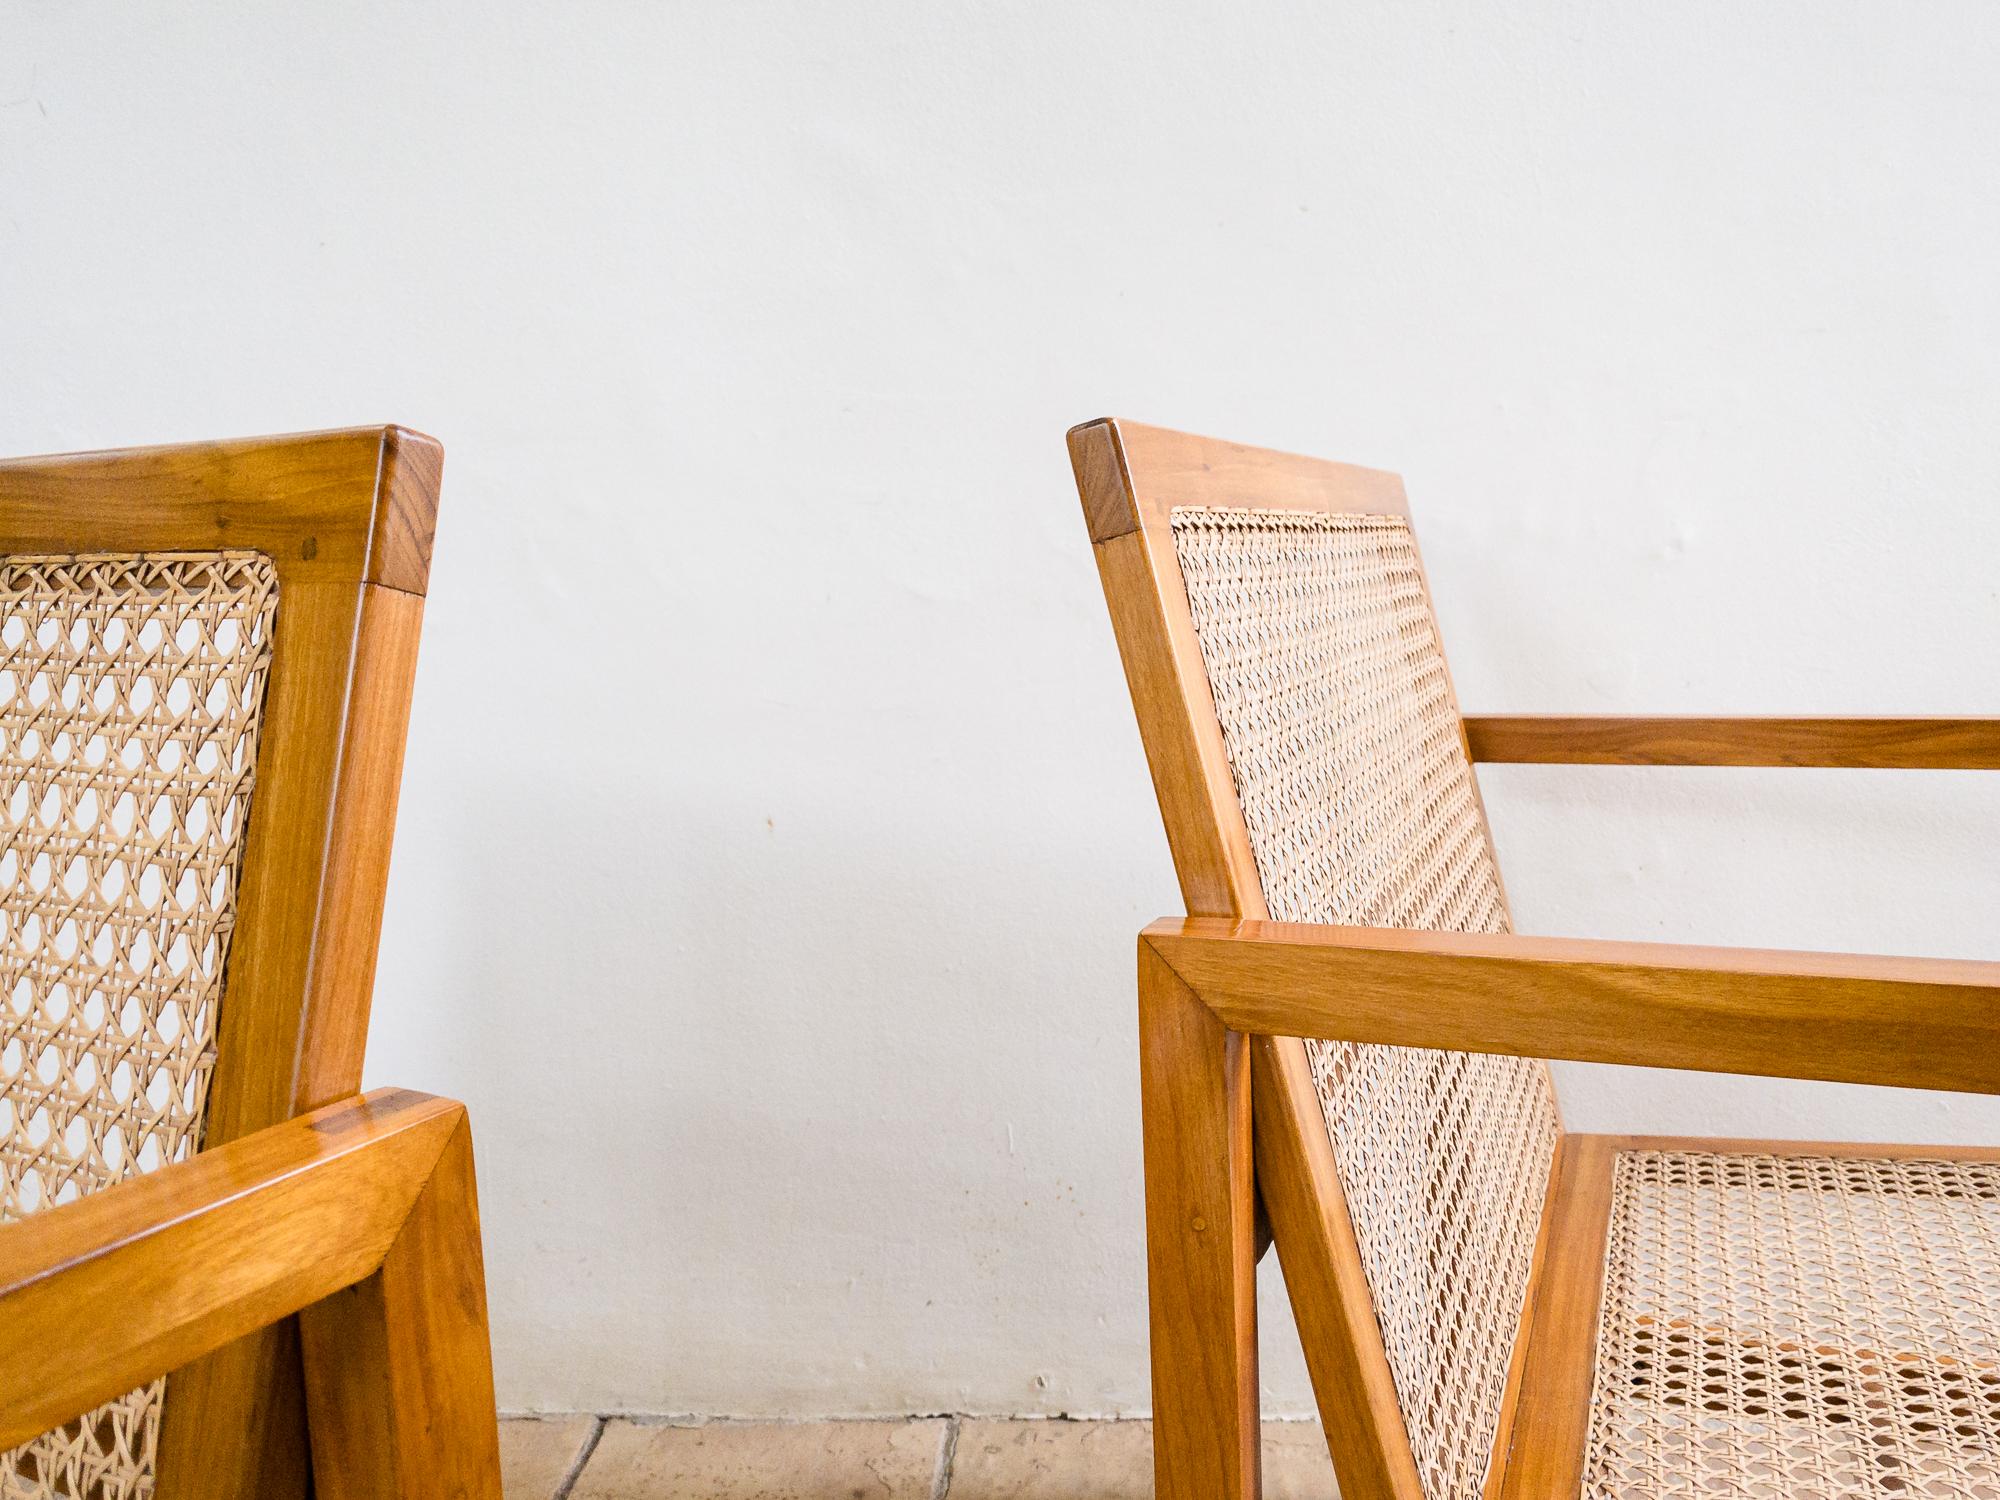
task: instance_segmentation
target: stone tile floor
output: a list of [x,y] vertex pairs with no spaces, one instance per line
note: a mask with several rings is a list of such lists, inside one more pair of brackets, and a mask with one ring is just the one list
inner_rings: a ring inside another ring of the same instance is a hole
[[[712,1422],[695,1425],[582,1417],[508,1419],[501,1426],[505,1500],[1020,1500],[1148,1500],[1152,1493],[1150,1423],[1138,1421],[1107,1422],[957,1418],[797,1423]],[[1336,1500],[1334,1476],[1318,1422],[1269,1422],[1265,1427],[1264,1493],[1271,1500]]]

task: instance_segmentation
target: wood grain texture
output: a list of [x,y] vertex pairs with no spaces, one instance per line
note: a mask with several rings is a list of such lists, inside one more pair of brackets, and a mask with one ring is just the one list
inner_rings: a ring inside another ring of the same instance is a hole
[[1500,1500],[1568,1500],[1580,1493],[1611,1202],[1611,1171],[1614,1154],[1601,1136],[1565,1136],[1558,1158],[1557,1186],[1545,1229],[1545,1255],[1535,1289],[1528,1343],[1511,1421],[1497,1450]]
[[1370,929],[1192,918],[1157,922],[1143,937],[1231,1030],[1445,1049],[2000,1094],[2000,963]]
[[1512,1350],[1495,1432],[1493,1448],[1481,1493],[1485,1500],[1500,1500],[1508,1455],[1514,1439],[1529,1351],[1532,1346],[1540,1290],[1556,1252],[1550,1247],[1564,1184],[1563,1167],[1570,1137],[1566,1135],[1558,1140],[1538,1229],[1524,1302]]
[[1474,761],[1545,764],[1922,769],[2000,769],[2000,718],[1867,718],[1518,716],[1471,716],[1462,721]]
[[436,438],[393,424],[381,430],[380,473],[369,546],[369,564],[364,576],[369,583],[423,596],[427,589],[442,476],[443,450]]
[[1253,1139],[1257,1182],[1272,1219],[1273,1236],[1342,1495],[1387,1500],[1424,1500],[1422,1484],[1407,1433],[1328,1134],[1304,1047],[1293,1039],[1253,1038]]
[[1139,1019],[1156,1493],[1163,1500],[1254,1500],[1260,1493],[1261,1434],[1255,1292],[1255,1201],[1250,1054],[1246,1038],[1229,1034],[1143,943],[1139,951]]
[[[1120,418],[1106,418],[1078,425],[1068,436],[1081,488],[1085,485],[1087,464],[1090,469],[1085,508],[1093,542],[1106,542],[1150,523],[1164,522],[1175,507],[1204,506],[1407,516],[1408,506],[1401,478],[1395,474],[1151,426]],[[1115,480],[1122,480],[1126,493],[1122,501],[1112,498]],[[1103,457],[1113,459],[1115,470],[1100,468]]]
[[[441,467],[437,442],[401,427],[366,427],[325,433],[0,461],[0,554],[256,549],[272,559],[279,582],[271,664],[204,1144],[234,1142],[357,1087],[389,839]],[[189,1364],[169,1378],[157,1473],[160,1493],[218,1500],[303,1500],[309,1481],[295,1334],[276,1326]]]
[[10,1447],[369,1275],[383,1262],[449,1141],[463,1126],[462,1106],[406,1091],[388,1090],[340,1103],[0,1229],[0,1448]]
[[319,923],[312,944],[307,992],[313,999],[303,1015],[298,1067],[292,1086],[291,1109],[299,1112],[354,1092],[360,1086],[424,607],[424,596],[371,584],[363,586],[340,758],[332,795],[337,814],[328,829],[317,896]]
[[0,460],[0,554],[249,549],[270,555],[283,581],[368,577],[378,530],[382,537],[384,583],[422,593],[428,570],[430,515],[434,515],[442,452],[435,440],[398,427],[361,427],[319,433]]
[[501,1500],[500,1463],[470,1126],[462,1117],[375,1274],[305,1309],[299,1319],[312,1424],[313,1467],[317,1500]]

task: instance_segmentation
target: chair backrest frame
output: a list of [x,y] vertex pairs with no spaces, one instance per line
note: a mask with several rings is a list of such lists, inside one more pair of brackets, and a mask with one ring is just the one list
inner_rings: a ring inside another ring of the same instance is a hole
[[[203,1144],[222,1144],[358,1091],[442,464],[437,441],[396,425],[244,440],[0,461],[0,555],[128,554],[251,550],[269,557],[279,581],[269,671]],[[169,1378],[155,1475],[159,1494],[296,1500],[310,1491],[297,1332],[287,1323],[188,1366]]]
[[[1181,506],[1409,516],[1407,497],[1398,475],[1102,418],[1069,431],[1069,451],[1188,914],[1260,919],[1269,915],[1200,647],[1172,531],[1172,512]],[[1253,1053],[1255,1176],[1273,1234],[1343,1493],[1425,1500],[1422,1486],[1305,1048],[1298,1038],[1259,1038]],[[1511,1406],[1523,1339],[1517,1337],[1507,1405]],[[1459,710],[1446,668],[1453,713]]]

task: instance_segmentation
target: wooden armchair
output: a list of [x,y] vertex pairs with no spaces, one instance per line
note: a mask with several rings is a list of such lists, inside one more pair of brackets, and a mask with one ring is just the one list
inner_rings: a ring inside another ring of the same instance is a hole
[[397,1090],[357,1096],[441,464],[436,442],[396,427],[0,463],[0,1449],[0,1496],[122,1497],[499,1496],[497,1440],[470,1140],[462,1106]]
[[1139,937],[1141,1064],[1158,1495],[1216,1500],[1258,1493],[1258,1383],[1253,1276],[1269,1221],[1345,1499],[1972,1496],[2000,1494],[2000,1151],[1564,1134],[1544,1057],[2000,1093],[2000,965],[1514,937],[1472,765],[1476,761],[2000,768],[2000,720],[1460,719],[1397,477],[1110,420],[1070,432],[1070,451],[1187,909]]

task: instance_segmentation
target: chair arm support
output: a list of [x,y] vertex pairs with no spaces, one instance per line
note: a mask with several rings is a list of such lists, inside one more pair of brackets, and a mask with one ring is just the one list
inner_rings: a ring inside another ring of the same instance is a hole
[[2000,1093],[2000,963],[1316,926],[1192,917],[1157,922],[1140,937],[1232,1031],[1660,1067],[1891,1085],[1935,1090]]
[[146,1175],[0,1227],[0,1450],[5,1450],[242,1336],[367,1279],[380,1268],[445,1152],[466,1129],[462,1104],[391,1088],[344,1100]]
[[2000,769],[2000,718],[1855,718],[1548,716],[1471,716],[1463,721],[1471,757],[1476,762],[1926,769]]

